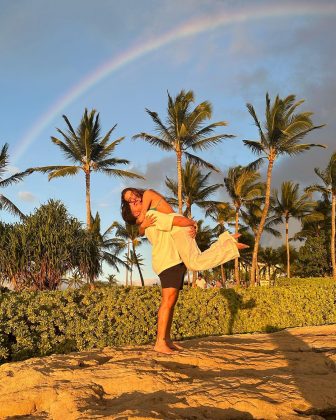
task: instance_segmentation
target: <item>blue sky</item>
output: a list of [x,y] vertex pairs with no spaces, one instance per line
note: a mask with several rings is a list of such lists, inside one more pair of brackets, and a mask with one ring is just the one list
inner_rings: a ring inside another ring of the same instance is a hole
[[[285,96],[292,93],[305,100],[302,110],[313,111],[315,124],[326,123],[326,127],[312,134],[307,141],[328,144],[328,150],[316,149],[299,157],[279,160],[274,170],[274,187],[289,179],[304,186],[316,181],[313,167],[324,167],[330,155],[335,149],[335,120],[336,102],[335,59],[336,3],[332,1],[286,1],[172,0],[129,0],[121,2],[110,0],[59,0],[55,2],[40,0],[0,0],[0,81],[1,97],[0,144],[9,143],[11,171],[23,170],[27,167],[67,163],[60,151],[50,140],[50,136],[57,134],[56,127],[64,129],[63,112],[76,127],[85,108],[99,110],[103,133],[117,123],[112,139],[122,136],[127,138],[116,150],[116,157],[130,159],[129,169],[144,175],[147,182],[135,184],[154,188],[165,193],[164,178],[175,174],[175,157],[142,142],[131,140],[132,135],[142,131],[153,132],[153,125],[144,108],[156,111],[164,120],[167,101],[167,90],[174,96],[182,89],[195,91],[196,103],[209,99],[213,106],[213,121],[224,120],[229,124],[221,131],[237,137],[209,150],[202,156],[221,169],[222,173],[213,177],[213,182],[221,182],[228,167],[249,162],[255,157],[242,145],[242,139],[257,139],[257,133],[245,104],[252,103],[263,121],[265,94]],[[46,175],[33,174],[18,185],[7,188],[5,194],[27,214],[50,198],[62,199],[71,214],[85,222],[85,188],[83,175],[48,182]],[[147,45],[164,36],[196,22],[215,22],[217,16],[232,17],[226,24],[207,28],[188,36],[184,36],[126,62],[71,100],[71,92],[85,79],[121,55]],[[107,228],[114,220],[119,220],[119,193],[129,182],[92,174],[92,210],[101,214],[103,228]],[[21,156],[22,144],[47,111],[55,109],[58,102],[68,95],[70,102],[53,114],[48,123],[33,137]],[[140,249],[146,260],[145,278],[153,278],[148,246]],[[1,211],[0,218],[8,223],[16,219]],[[265,237],[264,244],[278,244],[273,238]],[[226,200],[226,193],[222,189],[216,198]],[[195,217],[203,215],[195,208]],[[122,271],[118,277],[122,280],[124,276]]]

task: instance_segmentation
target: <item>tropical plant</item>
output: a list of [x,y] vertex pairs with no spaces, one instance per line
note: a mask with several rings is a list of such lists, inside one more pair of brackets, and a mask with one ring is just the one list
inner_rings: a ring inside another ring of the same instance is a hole
[[329,244],[329,237],[325,235],[324,231],[320,231],[318,236],[314,235],[307,236],[305,243],[299,250],[297,257],[293,266],[293,271],[295,276],[304,277],[322,277],[330,275],[330,269]]
[[167,119],[165,125],[161,120],[157,113],[146,109],[153,121],[158,135],[148,134],[143,132],[134,136],[133,139],[142,139],[166,151],[171,151],[175,152],[177,161],[177,184],[178,210],[181,215],[182,213],[182,157],[185,156],[187,160],[197,165],[203,166],[212,170],[218,171],[213,165],[199,157],[190,153],[186,150],[191,149],[196,152],[204,150],[220,142],[224,139],[234,137],[233,135],[223,134],[213,135],[214,129],[218,127],[228,125],[223,121],[213,123],[209,125],[205,125],[205,121],[210,119],[212,115],[212,105],[207,101],[202,102],[193,109],[191,108],[194,101],[194,92],[181,90],[181,92],[173,99],[168,92]]
[[91,232],[97,237],[99,245],[100,251],[100,259],[102,263],[105,262],[113,268],[119,273],[119,267],[120,265],[127,269],[129,268],[127,264],[118,256],[125,248],[125,243],[123,239],[110,236],[112,232],[115,227],[114,223],[103,233],[101,233],[101,223],[99,213],[97,212],[94,218],[91,215]]
[[[239,166],[228,168],[227,176],[224,179],[224,184],[235,209],[235,234],[239,233],[239,216],[242,205],[256,199],[262,195],[264,191],[264,183],[259,182],[260,174],[254,170]],[[240,282],[239,273],[238,257],[235,260],[235,281],[238,286]]]
[[[0,189],[8,186],[12,184],[20,182],[23,178],[31,173],[31,171],[27,170],[23,172],[19,172],[14,174],[7,178],[3,178],[3,176],[8,170],[9,157],[8,150],[8,145],[9,144],[5,143],[1,150],[0,155]],[[22,220],[25,216],[11,200],[2,194],[0,194],[0,210],[4,209],[14,215],[19,216]]]
[[[245,237],[246,234],[246,230],[250,229],[253,233],[253,241],[246,242],[245,238],[243,239],[243,243],[249,244],[252,250],[253,248],[255,239],[260,222],[262,214],[262,206],[264,202],[264,197],[260,197],[245,203],[245,207],[241,209],[241,216],[242,220],[246,226],[241,228],[241,231]],[[272,214],[268,214],[264,226],[264,230],[277,238],[281,236],[280,232],[273,227],[278,224],[282,221],[276,216]],[[256,273],[257,279],[258,284],[259,282],[258,255],[257,258]],[[245,253],[251,258],[251,251],[246,249]],[[251,266],[252,259],[249,261]]]
[[276,95],[273,105],[267,92],[266,97],[265,128],[263,129],[254,108],[251,104],[247,104],[247,108],[255,123],[258,129],[260,137],[259,141],[243,140],[244,144],[250,148],[254,154],[262,156],[249,166],[255,169],[261,165],[264,159],[268,159],[265,199],[265,202],[260,223],[255,240],[252,260],[251,275],[251,285],[255,284],[257,257],[260,241],[270,204],[272,171],[274,164],[278,157],[285,155],[294,156],[311,149],[313,147],[324,147],[326,146],[315,144],[301,144],[300,142],[308,133],[324,126],[314,126],[311,119],[312,113],[308,112],[296,113],[297,108],[304,102],[303,100],[297,101],[295,95],[290,95],[283,99]]
[[52,142],[61,148],[66,158],[73,162],[75,165],[58,165],[30,168],[29,171],[49,173],[49,180],[55,178],[76,175],[79,171],[83,171],[85,175],[86,191],[86,218],[88,230],[91,224],[91,172],[101,172],[110,176],[125,178],[144,178],[134,173],[115,168],[118,165],[122,165],[129,164],[129,160],[111,157],[116,147],[123,141],[124,137],[119,138],[109,143],[111,134],[117,125],[113,126],[103,137],[99,134],[101,130],[99,116],[95,110],[91,110],[89,114],[86,108],[76,132],[68,119],[64,114],[63,117],[67,126],[67,133],[57,128],[57,130],[63,138],[63,141],[55,137],[51,137]]
[[267,275],[270,282],[275,279],[277,273],[282,272],[281,268],[279,264],[280,262],[280,258],[278,250],[271,247],[260,248],[259,259],[259,261],[264,264],[265,272],[267,272]]
[[[207,209],[205,214],[206,218],[208,215],[216,224],[213,230],[214,234],[218,236],[226,231],[225,223],[229,224],[235,220],[235,211],[228,202],[224,202],[220,203],[212,203]],[[226,281],[226,274],[223,263],[220,265],[222,285],[224,285]]]
[[115,274],[108,274],[106,277],[106,279],[107,283],[111,286],[117,286],[118,284],[118,279],[117,279]]
[[[130,260],[131,256],[130,251],[132,251],[133,253],[132,261],[137,266],[142,286],[144,287],[144,282],[143,275],[141,270],[139,261],[137,259],[136,247],[140,246],[147,239],[141,239],[139,232],[138,225],[133,225],[125,224],[123,225],[118,222],[114,222],[111,226],[112,229],[115,229],[115,236],[123,241],[124,245],[124,249],[128,249],[126,256],[126,265]],[[128,275],[128,271],[126,271],[126,276]],[[129,247],[131,245],[132,249],[130,250]],[[126,286],[127,284],[127,276],[126,278]]]
[[[125,260],[128,265],[130,268],[130,284],[132,287],[133,283],[133,266],[136,265],[139,271],[139,275],[141,272],[140,278],[142,278],[142,275],[140,267],[144,265],[143,263],[144,259],[142,257],[140,253],[137,253],[132,250],[131,250],[129,254],[125,254]],[[141,285],[144,286],[144,284]]]
[[321,180],[323,183],[323,185],[316,184],[309,187],[307,187],[306,191],[311,192],[317,191],[321,193],[325,197],[331,198],[331,234],[330,245],[333,277],[336,281],[336,270],[335,247],[335,234],[336,212],[336,151],[331,156],[326,168],[323,170],[316,168],[314,170],[316,174]]
[[7,281],[17,290],[25,289],[44,290],[56,290],[68,273],[77,272],[92,283],[101,271],[99,245],[95,236],[90,232],[84,229],[79,221],[69,215],[64,205],[58,201],[50,200],[47,204],[43,205],[32,214],[25,218],[23,222],[12,225],[2,225],[2,233],[0,237],[0,271]]
[[[192,216],[192,205],[194,204],[202,208],[205,208],[210,206],[215,202],[206,200],[222,186],[222,184],[217,184],[209,185],[209,177],[212,173],[203,174],[197,165],[187,161],[185,166],[182,170],[182,200],[185,205],[184,216],[191,218]],[[177,195],[178,197],[178,186],[177,182],[167,177],[166,178],[166,185],[171,192],[173,193],[174,197],[170,197],[166,200],[174,206],[178,205]]]
[[76,270],[68,276],[63,279],[62,280],[62,284],[65,284],[68,288],[73,289],[79,288],[85,285],[86,284],[86,280],[81,274],[78,270]]
[[291,217],[299,220],[302,220],[309,215],[311,220],[316,202],[311,199],[311,194],[306,192],[299,196],[299,184],[295,184],[291,181],[284,181],[281,186],[281,193],[280,197],[277,190],[273,190],[274,202],[272,209],[275,214],[285,225],[285,242],[287,257],[286,265],[287,277],[290,278],[290,263],[289,240],[289,221]]

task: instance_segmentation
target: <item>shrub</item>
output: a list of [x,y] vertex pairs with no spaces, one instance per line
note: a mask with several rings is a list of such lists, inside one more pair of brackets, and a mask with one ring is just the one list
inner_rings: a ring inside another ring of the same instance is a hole
[[[0,293],[0,361],[21,360],[29,357],[89,349],[95,347],[116,346],[147,343],[154,340],[156,333],[156,320],[160,299],[160,291],[159,287],[143,288],[105,287],[91,291],[83,289],[75,290],[42,292]],[[172,331],[175,338],[180,339],[199,336],[216,335],[261,331],[268,332],[288,327],[336,323],[336,283],[328,279],[316,279],[312,280],[290,279],[292,286],[282,286],[244,289],[216,289],[204,290],[196,288],[182,291],[176,307]]]

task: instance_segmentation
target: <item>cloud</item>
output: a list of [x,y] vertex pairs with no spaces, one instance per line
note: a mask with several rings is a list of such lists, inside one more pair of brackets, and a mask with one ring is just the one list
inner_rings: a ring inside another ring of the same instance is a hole
[[18,194],[19,198],[23,201],[30,202],[35,202],[37,200],[36,196],[31,193],[27,191],[19,191]]

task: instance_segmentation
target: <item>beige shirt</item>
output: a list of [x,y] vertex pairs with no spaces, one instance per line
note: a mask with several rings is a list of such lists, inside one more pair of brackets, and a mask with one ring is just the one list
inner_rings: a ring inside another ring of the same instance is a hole
[[173,221],[174,217],[179,215],[175,213],[166,214],[153,210],[149,210],[145,215],[152,215],[156,217],[156,221],[154,226],[149,227],[145,230],[145,234],[152,246],[152,266],[155,273],[159,274],[166,269],[181,263],[182,261],[178,252],[171,234],[174,230],[182,228],[173,227]]

